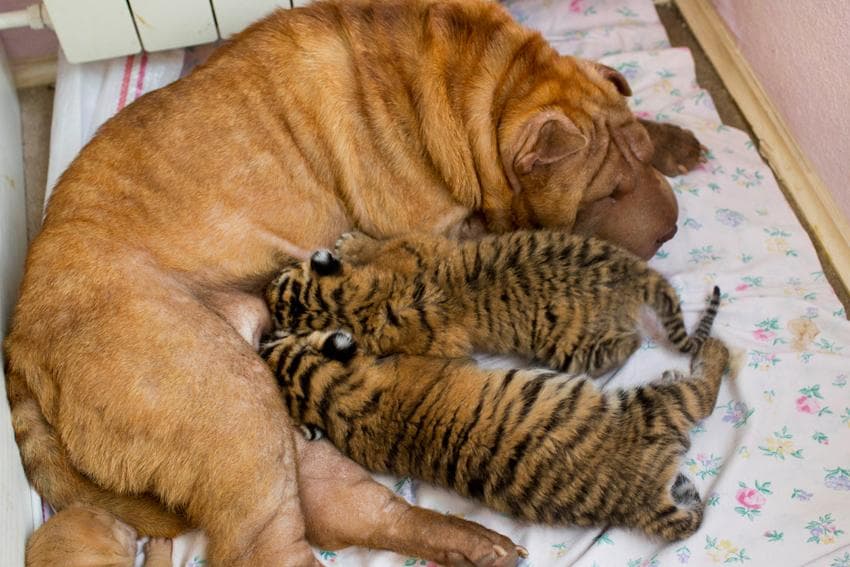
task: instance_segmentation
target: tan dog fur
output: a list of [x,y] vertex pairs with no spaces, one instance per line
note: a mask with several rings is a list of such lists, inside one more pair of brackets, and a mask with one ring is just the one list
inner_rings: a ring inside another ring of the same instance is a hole
[[[146,535],[173,536],[187,525],[203,527],[210,539],[209,557],[214,565],[315,564],[307,541],[328,548],[352,545],[386,548],[451,564],[512,564],[517,556],[510,540],[469,522],[408,506],[325,443],[304,443],[291,427],[274,379],[252,346],[269,321],[258,292],[286,258],[331,245],[340,233],[356,228],[378,237],[420,230],[453,236],[543,224],[604,234],[614,220],[597,212],[633,199],[621,216],[646,229],[632,229],[624,243],[645,257],[675,228],[675,198],[652,166],[662,157],[624,103],[625,80],[601,66],[557,55],[538,35],[514,23],[503,9],[488,1],[390,1],[329,3],[278,13],[243,33],[188,77],[140,99],[104,125],[62,177],[51,199],[42,232],[32,244],[6,350],[8,390],[18,442],[30,480],[59,509],[76,501],[105,507]],[[675,129],[688,152],[684,163],[696,164],[700,146],[690,135]]]
[[[101,508],[74,504],[49,519],[28,541],[26,551],[26,567],[133,567],[135,563],[137,534],[135,530]],[[144,545],[145,557],[144,567],[170,567],[172,563],[171,556],[172,544],[169,539],[153,538]]]

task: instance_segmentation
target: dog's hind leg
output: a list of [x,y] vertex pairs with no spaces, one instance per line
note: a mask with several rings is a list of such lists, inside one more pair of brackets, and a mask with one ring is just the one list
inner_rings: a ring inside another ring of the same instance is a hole
[[387,488],[373,480],[367,471],[344,456],[327,441],[307,441],[296,435],[299,458],[298,471],[301,499],[306,521],[308,540],[326,549],[336,549],[352,545],[389,550],[434,561],[442,565],[513,566],[517,559],[517,549],[509,539],[473,522],[410,505]]
[[64,367],[76,369],[58,378],[60,406],[54,424],[73,462],[83,473],[108,490],[122,493],[155,495],[170,508],[183,511],[191,523],[205,530],[210,540],[209,558],[213,565],[317,565],[307,542],[298,494],[295,447],[292,428],[270,370],[228,322],[187,294],[137,279],[124,286],[117,284],[108,291],[124,298],[117,312],[77,327],[75,337],[66,338]]

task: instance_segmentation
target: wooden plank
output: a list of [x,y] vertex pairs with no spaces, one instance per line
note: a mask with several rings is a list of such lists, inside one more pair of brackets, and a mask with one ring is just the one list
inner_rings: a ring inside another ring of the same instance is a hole
[[850,290],[850,224],[843,216],[830,193],[798,145],[777,108],[770,99],[737,45],[733,36],[709,0],[675,0],[677,6],[729,92],[750,124],[759,142],[760,151],[777,176],[785,185],[790,197],[811,229],[811,235],[821,246],[846,290]]
[[15,87],[18,89],[49,85],[55,83],[57,71],[57,58],[54,56],[41,59],[26,60],[12,64],[12,70]]

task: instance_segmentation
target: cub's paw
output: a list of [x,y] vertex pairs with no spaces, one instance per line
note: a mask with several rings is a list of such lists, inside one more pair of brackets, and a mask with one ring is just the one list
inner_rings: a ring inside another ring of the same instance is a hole
[[701,501],[700,496],[693,482],[688,477],[681,473],[678,473],[671,488],[671,495],[674,501],[678,504],[687,507],[693,507],[699,505]]
[[665,176],[672,177],[687,173],[706,161],[706,149],[691,131],[669,123],[643,122],[654,144],[655,152],[651,164]]
[[709,336],[702,345],[696,355],[692,358],[691,367],[692,373],[710,371],[723,373],[728,369],[730,360],[730,354],[728,349],[724,343],[718,339]]
[[377,250],[377,240],[359,231],[352,231],[342,234],[336,241],[334,250],[337,255],[346,261],[355,264],[361,264],[368,263]]
[[349,362],[357,353],[357,344],[354,338],[348,331],[338,330],[325,335],[322,340],[320,346],[320,351],[324,357],[344,363]]
[[340,260],[330,250],[324,249],[320,249],[312,254],[310,261],[310,266],[312,271],[321,276],[334,275],[340,273],[342,266]]
[[671,369],[663,372],[660,379],[661,383],[668,384],[674,383],[680,381],[687,379],[689,376],[683,372],[679,370],[675,369]]
[[301,431],[306,440],[311,441],[321,440],[324,436],[324,431],[320,428],[314,425],[307,424],[303,424],[299,427]]
[[269,334],[262,337],[260,341],[258,352],[263,359],[268,359],[277,348],[288,348],[298,340],[297,336],[282,329],[275,329]]

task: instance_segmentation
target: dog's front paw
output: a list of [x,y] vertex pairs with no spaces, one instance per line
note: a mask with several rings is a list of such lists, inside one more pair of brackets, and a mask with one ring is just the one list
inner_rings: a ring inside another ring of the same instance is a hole
[[642,121],[652,140],[655,149],[652,161],[652,165],[665,176],[672,177],[687,173],[706,161],[707,148],[705,148],[691,131],[672,124]]
[[167,538],[152,538],[144,544],[144,549],[146,561],[145,565],[161,565],[170,564],[172,553],[172,540]]
[[376,250],[376,246],[377,240],[359,231],[352,231],[342,234],[336,241],[334,250],[337,256],[352,264],[358,265],[368,263]]

